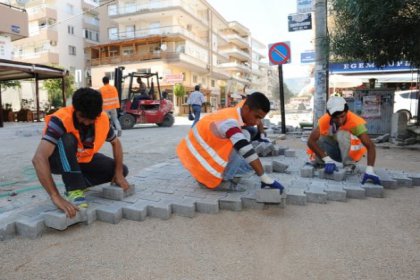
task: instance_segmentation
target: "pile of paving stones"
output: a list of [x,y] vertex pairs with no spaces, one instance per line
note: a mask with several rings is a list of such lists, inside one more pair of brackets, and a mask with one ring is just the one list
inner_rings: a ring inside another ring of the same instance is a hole
[[36,238],[49,229],[64,230],[73,224],[80,223],[90,224],[97,220],[117,225],[122,219],[141,221],[149,217],[164,219],[169,219],[173,214],[192,218],[197,212],[215,214],[222,210],[240,211],[245,208],[262,209],[268,205],[274,205],[283,207],[287,204],[302,205],[309,203],[326,203],[330,201],[345,201],[349,199],[362,199],[366,197],[384,197],[384,188],[395,189],[401,187],[420,186],[420,173],[414,174],[401,171],[375,168],[376,173],[380,176],[382,186],[370,184],[360,185],[360,178],[364,167],[360,167],[351,174],[347,174],[343,169],[331,175],[324,174],[323,169],[316,169],[305,163],[306,155],[304,151],[297,151],[271,143],[254,143],[257,151],[262,156],[261,160],[266,172],[286,187],[285,194],[280,195],[279,191],[267,189],[261,190],[259,178],[255,174],[248,177],[240,178],[238,185],[246,191],[240,192],[233,192],[209,190],[199,185],[189,174],[176,159],[144,169],[138,174],[128,178],[129,182],[136,185],[127,192],[123,192],[119,187],[107,185],[92,187],[87,193],[89,208],[80,210],[75,218],[69,219],[46,198],[42,203],[19,208],[0,214],[0,240],[12,238],[16,235],[29,238]]

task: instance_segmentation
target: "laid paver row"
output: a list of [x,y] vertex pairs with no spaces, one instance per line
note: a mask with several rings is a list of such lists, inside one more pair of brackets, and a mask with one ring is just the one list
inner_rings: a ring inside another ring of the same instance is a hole
[[90,204],[89,209],[81,209],[73,219],[69,219],[48,200],[41,204],[34,207],[18,211],[13,211],[0,214],[0,240],[8,239],[17,235],[30,238],[38,237],[49,228],[63,230],[76,223],[90,224],[97,220],[109,223],[116,224],[123,219],[142,221],[148,216],[163,219],[169,219],[172,214],[193,218],[196,212],[203,213],[215,214],[222,210],[239,211],[246,208],[263,209],[266,204],[257,201],[276,203],[283,207],[287,204],[304,205],[309,202],[316,203],[325,203],[329,200],[338,201],[345,201],[349,198],[361,199],[367,197],[384,197],[384,188],[411,187],[420,185],[420,174],[411,174],[393,170],[375,169],[383,182],[383,186],[368,184],[360,185],[360,173],[351,176],[339,175],[327,177],[321,172],[316,172],[306,165],[303,159],[304,155],[297,151],[281,150],[284,155],[261,159],[265,167],[271,172],[270,176],[279,180],[286,188],[286,194],[278,198],[269,193],[274,190],[259,191],[259,178],[254,176],[240,180],[240,186],[246,188],[246,192],[231,192],[211,191],[199,186],[176,159],[143,169],[140,173],[130,177],[129,181],[136,185],[135,190],[131,189],[129,194],[123,192],[120,188],[112,186],[96,186],[87,193],[87,198]]

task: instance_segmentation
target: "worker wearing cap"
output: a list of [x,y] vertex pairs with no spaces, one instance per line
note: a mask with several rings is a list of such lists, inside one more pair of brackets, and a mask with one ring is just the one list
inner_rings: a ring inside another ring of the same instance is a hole
[[318,121],[318,125],[312,132],[308,140],[308,153],[315,162],[325,164],[325,173],[332,174],[337,168],[338,162],[342,162],[344,166],[350,167],[354,167],[354,163],[359,161],[367,151],[367,167],[362,180],[362,184],[369,180],[376,184],[380,184],[380,181],[373,169],[375,162],[376,154],[375,145],[371,140],[367,133],[366,122],[364,119],[350,111],[344,98],[339,96],[331,96],[327,103],[327,113],[322,116]]

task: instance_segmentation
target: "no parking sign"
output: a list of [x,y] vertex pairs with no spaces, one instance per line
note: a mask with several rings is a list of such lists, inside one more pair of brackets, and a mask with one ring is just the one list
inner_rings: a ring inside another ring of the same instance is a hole
[[278,65],[283,64],[290,63],[291,59],[291,57],[290,42],[279,42],[269,45],[269,51],[268,55],[269,57],[270,65]]

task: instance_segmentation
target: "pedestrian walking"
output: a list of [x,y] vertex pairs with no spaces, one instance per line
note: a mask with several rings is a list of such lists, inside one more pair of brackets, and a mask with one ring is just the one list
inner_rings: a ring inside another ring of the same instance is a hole
[[194,120],[192,126],[192,127],[199,121],[200,117],[202,104],[205,102],[205,98],[203,94],[203,93],[200,92],[200,87],[201,86],[197,85],[195,87],[195,91],[191,93],[187,100],[187,103],[191,112],[191,108],[194,116]]

